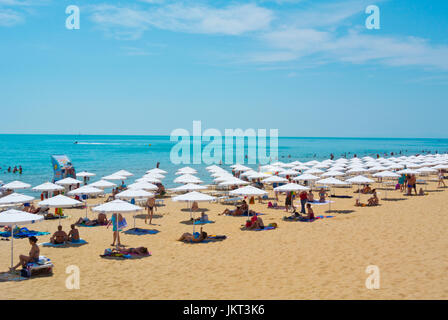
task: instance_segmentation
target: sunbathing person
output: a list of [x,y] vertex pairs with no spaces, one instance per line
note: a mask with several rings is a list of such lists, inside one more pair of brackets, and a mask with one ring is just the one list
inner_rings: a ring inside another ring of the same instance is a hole
[[240,216],[244,214],[244,211],[240,208],[242,207],[238,207],[234,210],[230,210],[226,208],[223,213],[219,214],[220,215],[225,215]]
[[139,247],[135,248],[126,248],[128,249],[113,248],[112,251],[113,252],[124,254],[144,255],[147,255],[149,252],[147,248],[145,247]]
[[201,217],[194,220],[195,221],[204,222],[208,222],[209,220],[208,216],[204,211],[201,213]]
[[80,240],[79,231],[80,230],[76,229],[76,228],[75,224],[72,224],[71,227],[71,229],[68,235],[68,241],[72,242]]
[[207,237],[208,236],[207,233],[202,231],[202,228],[201,228],[199,233],[196,232],[195,234],[188,233],[184,233],[178,240],[179,241],[196,242],[200,242],[204,241]]
[[62,226],[58,226],[58,231],[56,231],[50,239],[50,242],[54,244],[61,244],[65,243],[68,239],[67,233],[62,230]]
[[19,266],[21,266],[26,269],[27,264],[33,262],[38,262],[40,253],[40,249],[37,245],[37,239],[35,236],[31,236],[30,238],[29,236],[29,242],[31,246],[31,249],[29,253],[29,256],[21,255],[19,257],[19,263],[15,266],[9,269],[12,271],[16,270]]
[[249,230],[258,229],[264,229],[264,224],[262,218],[256,215],[254,215],[251,219],[246,221],[246,223],[245,228]]
[[195,200],[192,205],[191,210],[194,212],[198,210],[199,208],[198,204]]
[[320,203],[324,203],[326,201],[325,197],[328,195],[326,191],[325,192],[324,188],[321,188],[319,192],[319,201]]
[[376,193],[376,189],[373,190],[373,195],[372,197],[368,199],[368,204],[366,205],[371,206],[377,206],[379,204],[379,200]]
[[314,202],[314,195],[311,190],[307,193],[307,201],[310,202]]
[[306,208],[307,206],[307,216],[306,214],[305,219],[309,220],[313,220],[315,219],[314,212],[312,208],[310,203],[307,203]]

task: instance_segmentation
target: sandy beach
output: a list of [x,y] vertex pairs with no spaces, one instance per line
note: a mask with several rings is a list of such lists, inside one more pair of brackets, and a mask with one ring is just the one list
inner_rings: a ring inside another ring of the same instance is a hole
[[[183,232],[192,232],[192,226],[184,223],[190,218],[185,203],[175,203],[166,197],[164,206],[158,207],[152,226],[145,225],[143,215],[137,215],[136,227],[155,229],[160,233],[140,236],[121,234],[123,244],[130,247],[145,246],[152,252],[152,256],[144,259],[119,261],[102,259],[98,256],[112,243],[112,230],[105,227],[79,228],[81,236],[89,244],[76,248],[53,248],[41,247],[41,254],[50,257],[55,266],[53,277],[38,277],[23,281],[0,282],[1,299],[240,299],[448,299],[448,250],[446,202],[447,189],[437,189],[436,182],[430,182],[426,196],[404,196],[400,191],[388,191],[389,201],[381,200],[379,207],[354,207],[356,188],[335,188],[337,195],[350,195],[354,198],[333,198],[332,209],[338,211],[326,214],[329,205],[312,205],[316,215],[331,215],[335,217],[311,222],[291,222],[281,221],[286,211],[278,209],[267,209],[267,200],[250,208],[262,213],[265,224],[276,222],[279,228],[268,231],[241,231],[240,227],[247,218],[217,215],[225,209],[233,207],[214,203],[200,203],[214,223],[203,226],[208,234],[227,235],[226,241],[213,243],[187,244],[176,241]],[[80,290],[66,289],[66,266],[75,265],[80,268]],[[365,269],[370,265],[377,265],[380,271],[380,289],[367,289],[365,283],[368,276]],[[7,271],[10,263],[10,241],[0,241],[0,270]],[[66,209],[67,219],[61,220],[64,230],[69,231],[69,225],[85,214],[84,210]],[[32,230],[54,232],[58,224],[57,219],[27,226]],[[26,238],[14,241],[15,264],[18,255],[30,251]],[[127,214],[128,228],[133,226],[132,214]],[[47,242],[51,235],[39,237],[39,243]],[[366,202],[369,195],[361,195],[361,201]],[[385,190],[379,190],[380,199],[385,196]],[[284,195],[280,195],[279,203],[284,204]],[[91,199],[89,203],[98,203],[101,199]],[[91,219],[94,213],[88,213]]]

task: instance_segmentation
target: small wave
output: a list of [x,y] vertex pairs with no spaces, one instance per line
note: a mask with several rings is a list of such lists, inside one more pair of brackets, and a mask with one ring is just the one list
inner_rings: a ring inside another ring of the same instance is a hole
[[120,145],[120,143],[109,143],[93,142],[75,142],[75,144],[84,145]]

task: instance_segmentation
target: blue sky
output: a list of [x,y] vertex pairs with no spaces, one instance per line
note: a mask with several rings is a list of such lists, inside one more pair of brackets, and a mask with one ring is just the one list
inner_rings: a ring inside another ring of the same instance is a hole
[[[148,0],[121,1],[105,0],[0,0],[0,133],[105,134],[169,134],[175,128],[192,129],[192,120],[201,120],[203,128],[254,128],[279,129],[279,136],[395,137],[446,137],[448,89],[448,1],[360,0],[322,1],[312,0],[194,1]],[[381,30],[369,30],[365,27],[366,7],[373,4],[380,8]],[[80,30],[67,30],[65,7],[76,4],[80,9]]]

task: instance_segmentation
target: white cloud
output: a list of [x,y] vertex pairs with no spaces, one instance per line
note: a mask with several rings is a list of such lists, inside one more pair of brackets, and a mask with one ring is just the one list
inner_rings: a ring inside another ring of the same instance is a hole
[[20,13],[13,10],[0,8],[0,26],[5,27],[10,27],[18,24],[23,22],[24,20],[21,14]]
[[183,4],[168,4],[170,5],[159,6],[148,9],[144,9],[136,7],[121,7],[110,5],[99,5],[90,7],[92,12],[91,19],[102,28],[115,33],[118,28],[124,28],[133,33],[136,38],[140,37],[144,31],[150,28],[155,28],[179,32],[209,34],[240,35],[249,32],[260,30],[267,28],[273,18],[273,14],[270,10],[251,4],[237,5],[233,5],[222,8],[216,8],[203,5],[199,5],[187,6]]

